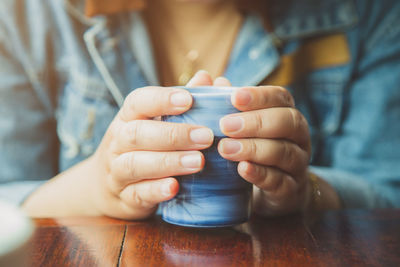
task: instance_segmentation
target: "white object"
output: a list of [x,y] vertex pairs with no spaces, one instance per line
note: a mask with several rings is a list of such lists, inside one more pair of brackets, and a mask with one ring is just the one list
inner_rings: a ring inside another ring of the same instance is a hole
[[0,201],[0,266],[28,266],[29,245],[29,241],[34,231],[34,227],[30,219],[21,211],[16,206]]

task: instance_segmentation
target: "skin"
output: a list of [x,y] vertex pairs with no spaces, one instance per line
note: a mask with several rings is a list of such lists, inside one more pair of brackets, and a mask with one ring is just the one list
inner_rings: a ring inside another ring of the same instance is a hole
[[[36,191],[24,202],[23,207],[28,214],[34,217],[47,217],[89,215],[104,215],[124,219],[143,219],[152,215],[160,202],[173,198],[179,190],[179,184],[175,176],[199,172],[204,167],[204,156],[200,151],[212,145],[213,135],[211,129],[192,125],[168,123],[153,119],[160,116],[181,114],[190,109],[192,102],[191,95],[184,89],[156,87],[138,88],[128,95],[122,107],[110,125],[100,145],[93,155],[75,166],[51,179]],[[218,146],[219,153],[226,159],[239,162],[238,173],[246,180],[254,184],[254,211],[262,215],[273,216],[302,211],[311,205],[311,192],[308,169],[311,147],[308,125],[304,117],[295,107],[293,98],[286,89],[276,86],[240,87],[232,94],[231,102],[241,113],[228,115],[220,120],[221,131],[228,137],[221,140]],[[319,209],[334,209],[341,208],[339,198],[334,189],[319,177],[321,196]],[[220,77],[213,81],[210,75],[204,71],[199,71],[186,86],[212,85],[219,86],[231,86],[227,78]],[[217,2],[223,0],[179,0],[183,2]]]
[[[193,125],[168,123],[152,119],[158,116],[180,114],[190,109],[192,102],[191,95],[185,90],[181,89],[157,87],[147,87],[138,89],[129,94],[120,110],[112,122],[96,152],[86,160],[50,180],[30,196],[23,205],[26,212],[33,217],[47,217],[89,215],[105,215],[117,218],[134,220],[147,218],[153,214],[160,202],[173,198],[179,190],[179,185],[174,176],[199,172],[204,165],[204,157],[200,150],[207,148],[212,144],[213,136],[211,129]],[[307,123],[301,113],[295,109],[293,99],[287,90],[274,86],[238,88],[232,96],[232,105],[244,112],[229,115],[221,119],[220,126],[223,132],[228,136],[219,143],[218,150],[224,158],[239,162],[238,171],[243,178],[255,185],[254,196],[254,211],[261,214],[271,216],[301,211],[308,202],[310,195],[307,170],[310,151],[310,141]],[[339,208],[339,200],[334,190],[321,179],[322,204],[321,208]],[[229,81],[221,77],[213,81],[208,73],[200,71],[193,77],[188,86],[208,85],[229,86]],[[241,122],[241,127],[237,127],[237,121]]]
[[[314,203],[312,189],[309,180],[310,174],[308,170],[308,164],[311,154],[311,144],[308,123],[300,111],[295,108],[294,99],[286,89],[278,86],[239,87],[231,97],[231,102],[241,113],[228,115],[221,119],[220,126],[224,134],[229,137],[221,140],[218,146],[218,150],[222,157],[234,161],[238,161],[238,173],[246,180],[254,185],[253,208],[256,213],[267,216],[275,216],[298,212],[303,212],[315,209],[317,204],[318,209],[339,209],[341,204],[336,191],[326,182],[322,178],[317,179],[321,195],[318,203]],[[229,81],[221,77],[217,83],[223,86],[230,86]]]

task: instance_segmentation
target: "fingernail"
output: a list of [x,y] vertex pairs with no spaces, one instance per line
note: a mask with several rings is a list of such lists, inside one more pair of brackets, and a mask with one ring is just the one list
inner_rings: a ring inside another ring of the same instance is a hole
[[195,74],[195,76],[198,75],[204,74],[209,75],[209,72],[205,70],[201,69],[202,70],[198,70]]
[[182,167],[189,169],[196,169],[200,167],[201,167],[201,163],[202,159],[200,155],[197,153],[195,154],[191,154],[185,155],[180,159]]
[[235,132],[241,130],[244,124],[244,122],[242,118],[238,116],[232,116],[228,117],[225,117],[221,119],[221,127],[223,131],[228,132]]
[[197,144],[210,144],[213,140],[213,134],[211,130],[212,129],[204,128],[197,128],[199,129],[195,129],[190,132],[190,138],[192,141],[193,142]]
[[238,141],[232,140],[224,140],[222,146],[222,152],[225,154],[235,154],[239,152],[242,148],[242,144]]
[[171,183],[169,182],[167,182],[161,185],[161,193],[165,196],[170,196],[171,194]]
[[249,104],[252,99],[251,93],[245,90],[238,90],[237,92],[236,90],[235,99],[237,104],[240,105],[245,105]]
[[181,92],[174,92],[170,97],[170,103],[175,106],[178,107],[184,107],[189,106],[192,100],[191,96],[187,93]]

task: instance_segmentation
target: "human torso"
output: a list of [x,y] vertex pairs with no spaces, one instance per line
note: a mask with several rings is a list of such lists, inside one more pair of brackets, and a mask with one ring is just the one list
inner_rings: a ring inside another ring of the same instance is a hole
[[224,74],[231,50],[243,20],[243,16],[236,7],[233,1],[219,1],[215,3],[199,3],[159,0],[148,1],[148,6],[143,12],[143,16],[148,27],[152,42],[160,82],[165,86],[182,85],[182,75],[188,76],[201,69],[206,70],[215,78]]
[[[238,34],[227,35],[226,47],[214,51],[225,51],[226,56],[214,56],[199,68],[208,69],[215,76],[222,73],[230,79],[234,86],[273,84],[285,86],[295,95],[297,107],[309,120],[315,153],[312,164],[344,171],[351,171],[358,166],[357,173],[368,179],[382,178],[389,182],[400,171],[398,163],[398,126],[392,124],[399,112],[395,110],[400,100],[396,68],[398,61],[391,55],[399,48],[390,39],[397,40],[398,28],[394,26],[399,17],[377,1],[370,0],[366,6],[362,1],[334,1],[301,0],[278,3],[285,8],[271,12],[275,33],[284,43],[275,42],[271,34],[265,30],[259,17],[247,13]],[[151,75],[158,68],[144,67],[140,63],[140,56],[147,62],[152,62],[151,49],[145,45],[132,48],[128,40],[143,40],[149,36],[137,20],[132,24],[130,18],[138,13],[126,13],[89,19],[67,8],[60,3],[77,1],[45,1],[43,8],[36,13],[25,7],[27,2],[39,5],[39,0],[13,0],[6,3],[18,6],[18,12],[24,9],[23,17],[15,11],[0,17],[0,33],[6,28],[10,34],[7,38],[15,52],[9,56],[16,59],[11,69],[18,73],[2,82],[10,86],[4,99],[13,99],[15,92],[25,92],[22,87],[10,88],[16,84],[30,85],[34,90],[32,98],[24,98],[24,104],[10,106],[11,101],[3,101],[3,105],[8,105],[17,114],[25,113],[34,116],[30,121],[20,121],[26,117],[21,116],[17,123],[4,116],[1,140],[18,159],[18,164],[12,164],[10,156],[1,162],[1,169],[9,173],[17,173],[13,179],[24,180],[27,174],[33,179],[50,177],[90,156],[96,149],[125,96],[137,88],[149,85],[175,84],[179,71],[174,71],[172,82],[162,78],[158,80]],[[22,28],[10,30],[7,25],[12,25],[14,17],[25,18],[26,31]],[[43,128],[50,121],[57,125],[57,131],[43,133]],[[29,138],[23,139],[19,134],[24,131],[24,125],[29,125]],[[214,58],[219,65],[215,71],[208,65]],[[376,20],[383,12],[385,20]],[[388,49],[382,49],[381,42],[385,42]],[[53,106],[46,99],[56,100]],[[34,36],[34,40],[27,41],[28,36]],[[374,5],[375,9],[367,9],[368,5]],[[53,163],[59,159],[59,166]]]

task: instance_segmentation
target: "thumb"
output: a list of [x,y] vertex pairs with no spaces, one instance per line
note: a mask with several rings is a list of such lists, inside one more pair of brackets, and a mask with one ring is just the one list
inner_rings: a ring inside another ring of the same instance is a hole
[[186,85],[188,87],[205,86],[209,86],[213,85],[213,81],[211,76],[208,72],[204,70],[201,70],[197,72]]
[[221,76],[222,77],[217,77],[214,81],[213,85],[216,86],[228,87],[232,86],[231,82],[226,78]]

